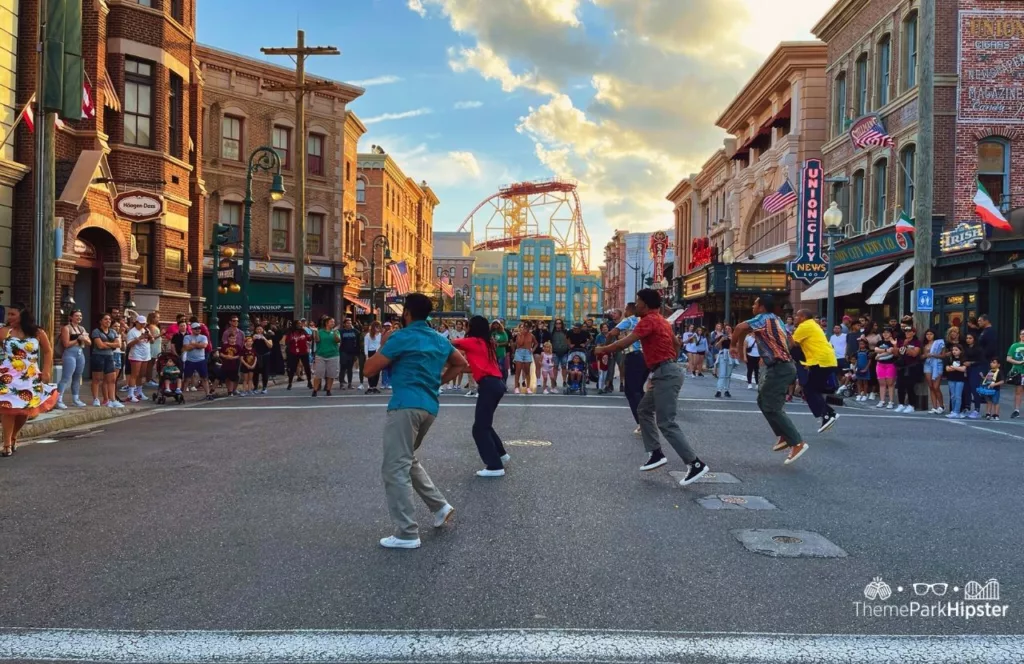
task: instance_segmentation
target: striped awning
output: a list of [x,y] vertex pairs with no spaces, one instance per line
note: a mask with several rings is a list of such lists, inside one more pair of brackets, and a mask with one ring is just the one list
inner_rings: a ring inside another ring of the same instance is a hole
[[369,313],[371,307],[369,301],[351,297],[345,295],[345,300],[354,305],[359,312]]

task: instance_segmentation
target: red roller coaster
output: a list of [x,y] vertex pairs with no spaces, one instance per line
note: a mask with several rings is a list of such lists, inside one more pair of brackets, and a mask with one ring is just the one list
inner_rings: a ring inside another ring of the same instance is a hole
[[521,182],[503,186],[495,193],[481,202],[467,217],[460,227],[460,231],[470,230],[475,242],[474,250],[492,250],[515,251],[523,240],[529,238],[553,239],[559,249],[571,257],[573,270],[585,272],[589,270],[590,242],[589,235],[583,222],[582,211],[575,181],[554,178],[548,180]]

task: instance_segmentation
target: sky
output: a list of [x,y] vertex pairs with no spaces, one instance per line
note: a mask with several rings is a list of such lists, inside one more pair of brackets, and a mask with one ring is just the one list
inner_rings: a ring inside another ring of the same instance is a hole
[[823,16],[834,0],[288,0],[203,0],[198,3],[198,41],[209,45],[292,67],[288,58],[261,55],[260,46],[293,46],[298,28],[305,30],[307,44],[338,46],[342,55],[310,57],[306,68],[310,74],[364,86],[367,92],[349,106],[370,129],[360,142],[360,152],[380,144],[413,180],[427,180],[442,202],[435,212],[435,230],[457,230],[476,205],[507,183],[557,176],[577,180],[594,260],[615,229],[646,231],[672,226],[671,205],[664,199],[677,182],[698,170],[726,137],[713,123],[779,41],[811,39],[810,28]]

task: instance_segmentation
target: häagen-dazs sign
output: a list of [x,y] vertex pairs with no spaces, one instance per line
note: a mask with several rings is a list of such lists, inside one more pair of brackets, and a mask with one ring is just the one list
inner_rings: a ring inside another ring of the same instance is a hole
[[119,195],[115,200],[115,209],[118,215],[132,221],[146,221],[159,218],[164,213],[164,199],[159,195],[140,190],[133,190]]
[[958,120],[965,123],[1004,124],[1017,124],[1024,115],[1024,11],[1000,11],[961,11],[959,15],[959,57]]

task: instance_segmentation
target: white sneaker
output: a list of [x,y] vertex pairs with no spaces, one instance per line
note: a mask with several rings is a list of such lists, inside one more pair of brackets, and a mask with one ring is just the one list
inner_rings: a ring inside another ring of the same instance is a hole
[[641,427],[639,426],[637,426],[633,433],[635,434],[633,435],[641,435]]
[[418,538],[410,540],[406,539],[400,539],[394,536],[390,536],[380,540],[380,545],[385,548],[400,549],[415,549],[421,547],[421,540]]
[[449,504],[447,504],[433,514],[434,519],[433,524],[435,528],[439,528],[445,525],[451,517],[454,512],[454,508]]
[[872,393],[869,394],[869,400],[875,400],[877,397],[877,393],[872,392]]
[[896,404],[894,402],[890,402],[886,405],[889,410],[893,410],[896,408]]
[[63,410],[67,409],[67,407],[62,400],[58,400],[55,405],[57,409]]
[[875,407],[881,409],[886,407],[886,402],[882,401],[879,401]]
[[936,413],[934,414],[941,415],[945,412],[943,407],[939,406],[941,407],[936,407],[935,412]]
[[948,419],[960,419],[960,414],[955,412],[951,412],[945,416]]
[[506,464],[510,462],[511,458],[510,454],[505,454],[500,457],[500,458],[503,464]]
[[748,382],[746,390],[752,390],[753,388],[753,384]]
[[99,407],[102,405],[100,399],[97,398],[93,400],[92,405],[95,407]]
[[516,394],[517,395],[521,393],[520,390],[521,389],[517,387],[516,389],[515,387],[514,394]]
[[117,409],[126,407],[121,402],[115,400],[111,401],[108,401],[105,405],[110,408],[114,408]]
[[506,474],[504,469],[494,470],[484,469],[482,470],[476,471],[476,475],[480,477],[502,477]]
[[77,398],[73,400],[74,405],[77,407],[83,408],[87,406],[87,404],[82,401],[81,400]]
[[128,401],[131,403],[139,403],[140,399],[134,394],[133,394],[129,397]]

